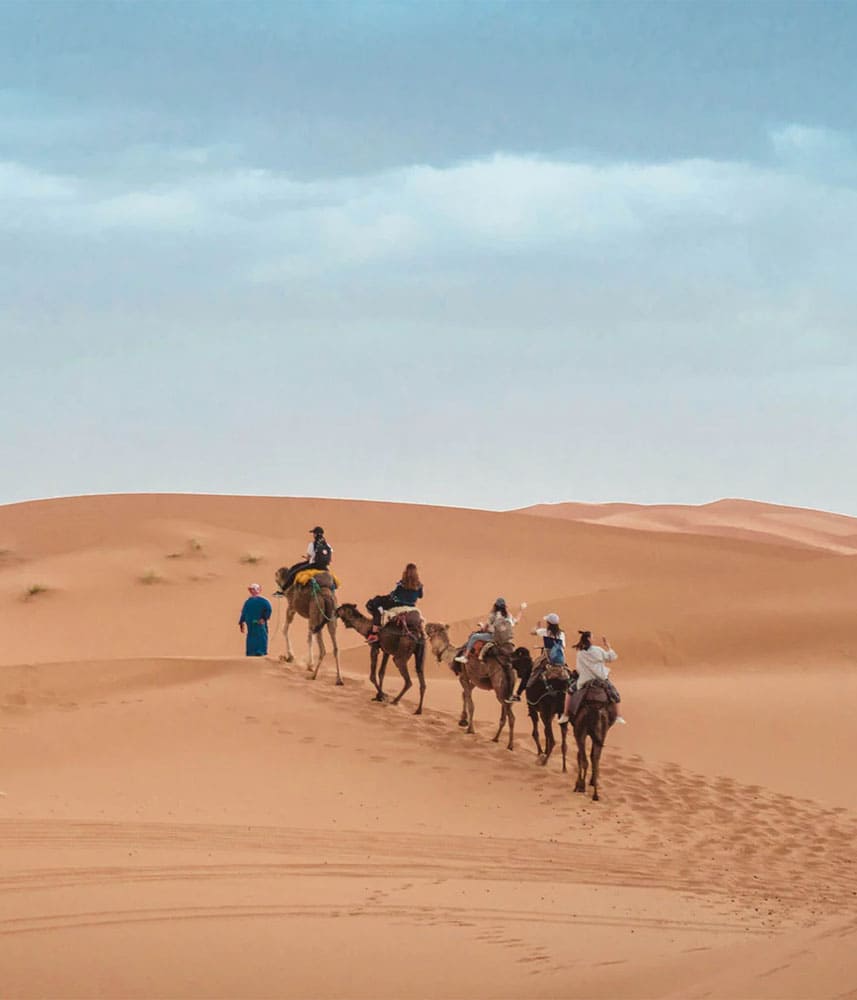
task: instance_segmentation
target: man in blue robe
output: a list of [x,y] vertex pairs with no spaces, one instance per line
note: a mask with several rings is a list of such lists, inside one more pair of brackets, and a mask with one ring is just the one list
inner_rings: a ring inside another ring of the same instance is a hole
[[268,640],[268,622],[272,613],[272,607],[269,601],[261,596],[261,586],[255,583],[248,586],[248,590],[251,595],[244,603],[239,621],[239,627],[242,633],[246,633],[246,656],[267,656]]

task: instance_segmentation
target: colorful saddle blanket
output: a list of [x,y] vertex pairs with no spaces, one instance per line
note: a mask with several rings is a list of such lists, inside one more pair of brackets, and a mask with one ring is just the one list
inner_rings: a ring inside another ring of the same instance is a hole
[[341,586],[339,578],[329,570],[314,568],[300,571],[295,575],[294,583],[300,586],[304,586],[310,583],[314,578],[320,587],[333,587],[337,588]]

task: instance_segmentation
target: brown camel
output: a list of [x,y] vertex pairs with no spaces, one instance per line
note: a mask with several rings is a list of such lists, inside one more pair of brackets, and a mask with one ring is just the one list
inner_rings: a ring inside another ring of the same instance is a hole
[[439,662],[447,662],[459,679],[463,693],[463,709],[460,725],[465,726],[468,734],[474,733],[473,721],[474,713],[472,689],[493,690],[501,706],[499,727],[492,741],[497,742],[507,721],[509,726],[509,739],[506,749],[513,750],[514,726],[514,714],[511,705],[504,700],[512,694],[503,660],[509,660],[513,651],[511,644],[489,650],[484,659],[480,660],[476,654],[472,652],[465,664],[457,663],[455,658],[464,647],[454,647],[449,639],[448,626],[437,623],[427,623],[426,631],[432,651]]
[[591,743],[591,772],[590,784],[593,788],[593,801],[599,801],[598,786],[601,754],[606,737],[611,724],[609,701],[606,689],[595,681],[591,681],[582,689],[580,705],[573,717],[573,729],[578,751],[578,777],[575,787],[575,792],[584,793],[586,789],[587,762],[586,739],[589,736]]
[[[322,632],[326,625],[331,638],[336,666],[336,685],[343,685],[336,632],[337,619],[333,577],[327,572],[317,574],[309,584],[299,585],[293,582],[287,589],[283,590],[283,583],[289,571],[288,567],[281,567],[275,574],[278,591],[285,594],[287,601],[287,609],[284,630],[287,652],[281,659],[290,664],[294,659],[289,637],[289,627],[297,614],[308,620],[308,654],[307,671],[313,671],[312,680],[316,679],[326,653]],[[313,639],[314,635],[318,644],[319,656],[318,662],[313,669]]]
[[[425,643],[418,612],[412,612],[403,616],[398,616],[383,626],[380,631],[379,640],[371,645],[370,660],[370,679],[377,692],[375,701],[387,701],[382,689],[387,662],[392,657],[403,678],[404,687],[392,701],[395,706],[412,685],[407,663],[413,655],[420,689],[419,703],[414,715],[421,715],[426,687],[424,672]],[[342,620],[346,628],[353,628],[365,638],[373,626],[373,620],[363,615],[354,604],[345,603],[336,610],[337,617]],[[376,667],[380,651],[383,655],[379,674]],[[399,623],[399,617],[407,619],[404,623]]]

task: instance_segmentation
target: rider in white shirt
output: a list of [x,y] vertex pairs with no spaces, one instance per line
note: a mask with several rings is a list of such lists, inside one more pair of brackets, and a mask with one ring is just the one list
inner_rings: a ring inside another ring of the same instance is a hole
[[[625,719],[618,715],[618,692],[609,680],[610,668],[607,664],[614,662],[618,657],[617,653],[612,649],[606,637],[602,637],[603,646],[592,645],[590,631],[581,631],[577,645],[576,668],[578,675],[575,691],[580,692],[585,686],[594,680],[598,680],[604,683],[611,695],[611,700],[609,704],[611,723],[616,722],[625,723]],[[572,706],[573,692],[569,691],[566,697],[564,714],[559,719],[559,723],[569,723]]]

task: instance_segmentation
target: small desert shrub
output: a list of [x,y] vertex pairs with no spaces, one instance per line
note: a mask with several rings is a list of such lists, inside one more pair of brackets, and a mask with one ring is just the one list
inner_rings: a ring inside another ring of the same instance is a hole
[[178,559],[182,558],[182,552],[173,552],[166,555],[166,559]]
[[24,594],[24,600],[29,600],[37,596],[48,592],[48,587],[38,583],[32,583],[26,590]]
[[201,554],[204,548],[203,544],[199,539],[195,538],[191,538],[188,542],[188,548],[192,554]]
[[138,578],[140,583],[147,585],[150,585],[163,582],[163,577],[158,574],[154,569],[148,569]]
[[262,561],[263,556],[252,553],[246,553],[240,557],[240,561],[242,564],[255,565]]

